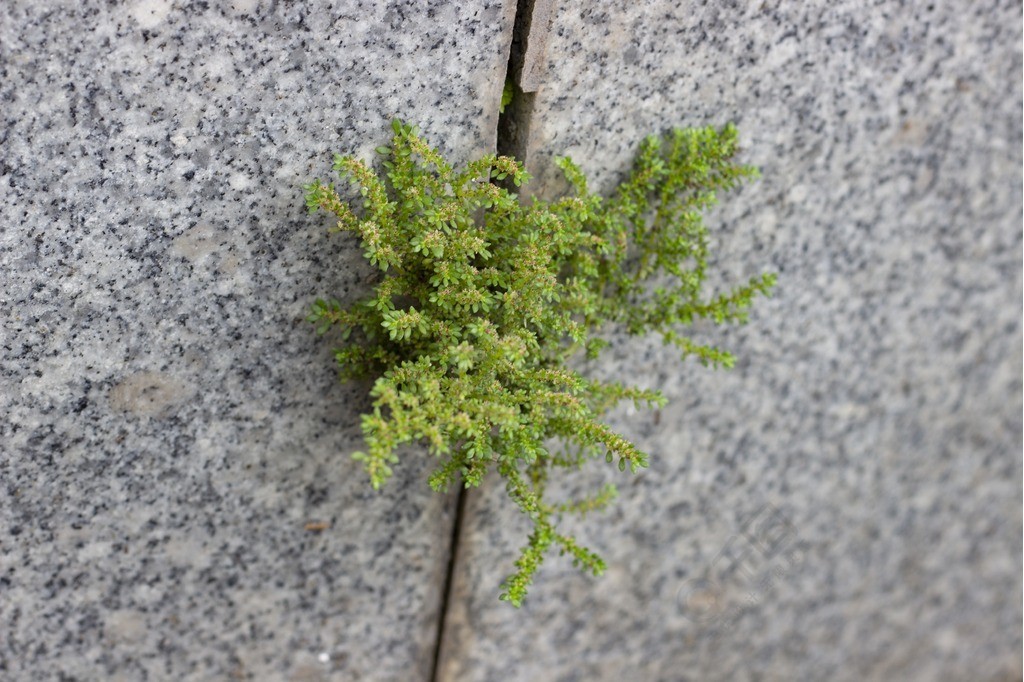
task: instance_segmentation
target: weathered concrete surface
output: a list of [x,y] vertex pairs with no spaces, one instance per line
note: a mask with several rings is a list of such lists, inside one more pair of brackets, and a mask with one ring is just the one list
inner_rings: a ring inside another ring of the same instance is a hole
[[327,234],[328,221],[304,212],[300,184],[329,172],[331,152],[368,153],[388,139],[391,116],[414,121],[449,154],[462,161],[492,148],[516,2],[473,0],[460,4],[408,2],[5,2],[0,3],[0,617],[0,677],[6,680],[427,679],[431,667],[453,519],[452,501],[428,490],[422,463],[412,457],[379,496],[348,455],[359,445],[358,416],[367,387],[338,384],[329,347],[302,320],[316,295],[355,296],[368,273],[355,242]]
[[718,240],[718,287],[770,268],[780,274],[776,298],[759,304],[745,329],[697,329],[701,339],[719,339],[741,358],[735,371],[714,373],[678,359],[656,342],[617,338],[609,356],[587,371],[664,389],[672,404],[658,416],[620,411],[612,423],[651,453],[651,468],[636,477],[595,469],[590,481],[620,480],[621,498],[615,510],[572,526],[608,560],[609,572],[599,580],[581,576],[563,559],[549,558],[521,612],[497,601],[498,587],[529,530],[494,484],[469,499],[443,648],[441,680],[704,680],[1021,679],[1021,14],[1019,3],[881,3],[795,1],[757,3],[560,3],[547,42],[548,70],[532,104],[526,160],[544,195],[562,190],[551,156],[570,153],[606,192],[625,169],[641,136],[671,127],[736,121],[744,139],[743,160],[761,166],[765,179],[729,197],[711,216]]

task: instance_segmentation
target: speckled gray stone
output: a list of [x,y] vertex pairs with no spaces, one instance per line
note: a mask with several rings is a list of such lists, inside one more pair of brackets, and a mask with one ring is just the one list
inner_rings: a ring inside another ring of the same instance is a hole
[[413,122],[458,161],[492,149],[515,1],[433,2],[77,2],[4,1],[0,6],[0,680],[409,680],[429,677],[453,520],[453,498],[434,495],[425,484],[425,463],[412,455],[380,495],[348,456],[359,445],[358,412],[366,406],[366,386],[339,384],[329,346],[302,321],[315,295],[356,296],[369,273],[353,240],[327,234],[328,220],[305,213],[300,184],[329,173],[332,152],[368,154],[391,135],[387,122],[396,115]]
[[596,467],[587,481],[617,480],[622,494],[614,510],[570,526],[609,562],[605,577],[583,577],[563,558],[549,557],[520,612],[497,601],[498,589],[529,529],[493,482],[468,499],[442,653],[441,680],[992,680],[1021,678],[1021,15],[1019,2],[687,2],[560,2],[547,41],[547,74],[534,99],[526,160],[544,195],[562,190],[551,156],[569,153],[605,192],[626,169],[639,138],[670,127],[736,121],[742,133],[744,160],[762,167],[764,179],[729,196],[710,217],[718,252],[713,288],[771,269],[780,274],[776,297],[756,305],[750,324],[740,329],[697,328],[696,335],[731,348],[740,359],[735,371],[715,373],[678,359],[656,341],[616,338],[608,356],[586,371],[663,389],[671,403],[660,415],[619,410],[611,423],[651,453],[651,468],[634,477]]

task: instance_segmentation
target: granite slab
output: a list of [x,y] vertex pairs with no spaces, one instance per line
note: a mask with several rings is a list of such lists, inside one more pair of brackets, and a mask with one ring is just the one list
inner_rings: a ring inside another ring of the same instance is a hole
[[143,0],[132,2],[0,2],[0,678],[7,680],[410,680],[430,678],[454,516],[453,500],[430,492],[419,453],[412,451],[379,495],[348,455],[360,445],[358,413],[366,406],[366,386],[338,382],[330,348],[303,320],[316,295],[349,299],[364,292],[370,273],[354,240],[327,234],[328,220],[304,212],[301,184],[329,173],[333,152],[369,155],[389,138],[392,116],[420,124],[430,139],[459,162],[492,149],[516,3],[499,0],[472,0],[463,3]]
[[619,482],[621,498],[613,510],[570,526],[609,562],[605,577],[584,577],[558,556],[548,558],[520,612],[497,600],[498,589],[529,529],[493,481],[468,499],[442,648],[441,680],[906,680],[1021,679],[1021,219],[1021,15],[1019,2],[687,2],[557,2],[545,48],[546,70],[519,127],[536,194],[552,196],[566,189],[551,158],[569,153],[603,192],[621,178],[641,137],[677,126],[736,123],[742,133],[742,159],[761,167],[764,179],[729,196],[710,214],[717,250],[712,291],[771,268],[780,278],[775,298],[757,303],[749,325],[740,329],[694,328],[698,339],[719,341],[740,358],[735,370],[717,373],[679,360],[658,342],[616,336],[606,358],[583,367],[591,374],[663,389],[671,404],[659,414],[620,409],[610,423],[651,453],[651,468],[633,477],[599,466],[583,477],[592,488],[607,479]]

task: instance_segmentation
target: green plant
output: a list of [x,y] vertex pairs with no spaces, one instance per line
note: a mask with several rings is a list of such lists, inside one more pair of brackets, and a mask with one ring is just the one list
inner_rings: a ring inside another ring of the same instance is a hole
[[499,107],[499,114],[503,114],[507,106],[512,103],[514,96],[514,86],[512,80],[506,80],[504,84]]
[[439,492],[460,480],[467,487],[477,486],[492,466],[504,479],[508,494],[534,526],[512,575],[504,583],[501,598],[519,606],[548,549],[571,554],[574,564],[599,575],[606,566],[597,555],[557,529],[560,515],[602,509],[616,496],[611,485],[588,499],[557,503],[545,499],[545,484],[553,467],[577,468],[596,456],[635,472],[647,464],[647,455],[598,419],[609,407],[622,400],[661,406],[661,393],[588,379],[566,363],[579,352],[594,359],[607,344],[597,334],[609,325],[620,325],[633,334],[653,332],[706,365],[731,366],[729,353],[694,342],[679,331],[700,317],[719,323],[745,321],[751,298],[768,292],[775,278],[768,273],[715,298],[700,296],[708,258],[708,234],[700,212],[716,202],[716,193],[757,174],[753,168],[732,163],[738,145],[735,127],[677,130],[665,138],[649,137],[641,145],[632,173],[609,200],[590,194],[581,170],[566,157],[558,162],[575,191],[557,201],[521,203],[514,189],[529,180],[526,171],[512,158],[488,155],[457,171],[419,137],[418,129],[395,121],[392,145],[376,150],[383,158],[383,179],[358,159],[336,155],[333,169],[356,184],[364,200],[358,214],[331,185],[316,181],[305,187],[307,207],[337,216],[336,229],[357,234],[368,260],[383,273],[370,295],[347,307],[335,300],[317,300],[309,318],[322,333],[339,326],[343,344],[335,353],[344,378],[372,377],[372,410],[361,418],[367,448],[356,455],[377,489],[390,477],[400,444],[420,441],[439,462],[428,482]]

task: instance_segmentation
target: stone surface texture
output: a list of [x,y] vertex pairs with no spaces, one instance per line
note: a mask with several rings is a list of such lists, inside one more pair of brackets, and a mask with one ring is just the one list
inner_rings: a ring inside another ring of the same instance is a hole
[[605,192],[622,176],[641,137],[676,126],[738,123],[743,142],[742,160],[762,167],[763,179],[727,196],[711,216],[718,252],[713,290],[769,269],[780,276],[775,298],[757,303],[749,325],[737,329],[695,328],[698,339],[719,341],[741,359],[733,372],[711,372],[652,341],[615,337],[612,349],[585,371],[663,389],[671,404],[659,414],[618,410],[611,423],[651,453],[651,468],[633,477],[596,464],[587,481],[618,480],[621,496],[612,510],[569,526],[609,562],[603,578],[584,577],[558,556],[548,558],[520,612],[497,600],[498,587],[530,530],[494,481],[468,498],[442,649],[441,680],[1006,680],[1021,678],[1021,12],[1019,2],[809,2],[563,2],[556,7],[546,49],[547,69],[532,104],[526,162],[542,195],[564,189],[551,157],[569,153]]
[[329,174],[332,152],[368,155],[391,135],[388,122],[395,115],[416,123],[450,156],[461,161],[492,149],[516,2],[306,2],[146,0],[131,2],[5,0],[0,6],[0,680],[341,680],[426,679],[430,676],[454,515],[454,498],[434,495],[425,484],[424,463],[412,458],[379,495],[348,455],[360,444],[358,414],[366,405],[366,386],[339,384],[329,346],[302,320],[316,295],[351,297],[365,290],[366,268],[354,240],[328,234],[329,220],[304,212],[301,184]]

